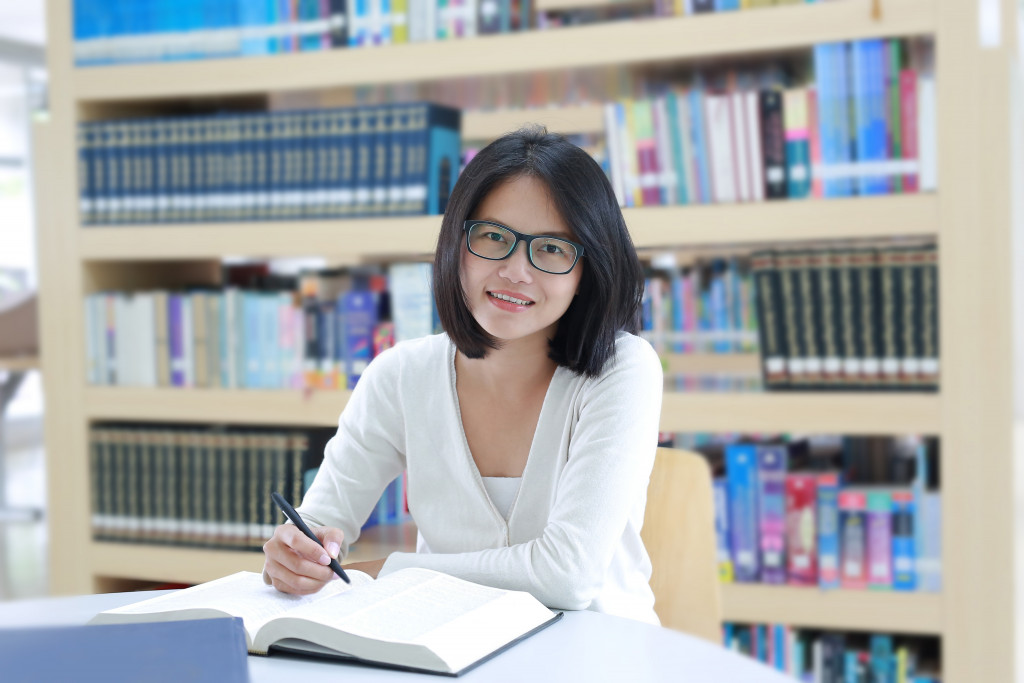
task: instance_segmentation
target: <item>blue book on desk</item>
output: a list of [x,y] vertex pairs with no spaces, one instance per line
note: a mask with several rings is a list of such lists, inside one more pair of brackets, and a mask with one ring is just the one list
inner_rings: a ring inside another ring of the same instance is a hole
[[4,683],[22,683],[50,681],[94,680],[109,683],[145,680],[154,683],[184,683],[190,681],[216,681],[226,683],[249,682],[246,635],[241,618],[210,619],[134,624],[120,624],[0,629],[0,659]]

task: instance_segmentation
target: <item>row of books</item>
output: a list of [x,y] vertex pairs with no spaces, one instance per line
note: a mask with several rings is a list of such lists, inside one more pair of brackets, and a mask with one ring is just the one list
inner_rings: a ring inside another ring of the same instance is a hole
[[294,505],[299,505],[306,487],[304,474],[321,462],[324,446],[334,430],[321,429],[306,431],[263,429],[188,428],[113,425],[91,428],[89,435],[93,538],[108,541],[217,547],[242,550],[259,549],[285,519],[269,497],[276,490]]
[[700,78],[688,89],[671,88],[653,97],[629,99],[605,105],[608,158],[613,186],[622,207],[747,202],[793,198],[907,193],[936,190],[935,91],[927,42],[893,40],[868,40],[820,45],[814,48],[814,84],[786,87],[785,78],[756,79],[753,75],[729,70],[719,82],[707,84]]
[[847,247],[799,250],[767,250],[752,254],[752,265],[757,291],[756,302],[765,384],[768,389],[856,389],[937,390],[939,383],[938,256],[935,244],[876,248]]
[[274,289],[197,289],[178,291],[104,292],[87,295],[85,302],[87,381],[91,385],[244,389],[351,389],[374,356],[399,341],[434,333],[436,316],[430,285],[431,263],[393,264],[385,274],[367,275],[344,270],[306,273],[297,282],[287,279]]
[[806,683],[937,683],[941,680],[939,643],[933,638],[884,634],[847,633],[795,628],[781,624],[741,624],[728,622],[723,625],[723,643],[725,647],[747,655]]
[[[739,442],[724,446],[725,473],[714,481],[719,564],[722,581],[753,582],[861,590],[941,591],[941,497],[939,491],[927,488],[926,444],[920,441],[914,451],[914,478],[867,483],[854,476],[848,480],[840,470],[819,471],[809,468],[800,444]],[[865,438],[847,437],[843,447],[850,457],[863,465],[872,448]]]
[[331,218],[442,213],[461,166],[461,111],[425,102],[407,103],[302,111],[263,112],[88,122],[79,123],[79,159],[80,215],[84,225]]
[[703,259],[681,266],[655,261],[647,273],[642,304],[642,329],[657,351],[679,353],[710,352],[716,353],[757,352],[757,328],[754,285],[748,258],[731,257],[726,259]]
[[184,3],[170,0],[74,0],[74,59],[79,66],[154,61],[169,61],[276,54],[342,48],[352,48],[453,39],[524,30],[530,26],[532,5],[528,0],[190,0]]

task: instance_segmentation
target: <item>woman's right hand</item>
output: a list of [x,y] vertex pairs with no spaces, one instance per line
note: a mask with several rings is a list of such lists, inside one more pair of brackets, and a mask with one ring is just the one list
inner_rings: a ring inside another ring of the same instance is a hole
[[293,524],[282,524],[276,528],[272,537],[264,544],[265,562],[263,573],[264,582],[285,593],[303,595],[316,593],[328,582],[339,577],[329,568],[330,558],[337,558],[345,535],[340,529],[332,527],[310,527],[321,543],[322,547],[307,537]]

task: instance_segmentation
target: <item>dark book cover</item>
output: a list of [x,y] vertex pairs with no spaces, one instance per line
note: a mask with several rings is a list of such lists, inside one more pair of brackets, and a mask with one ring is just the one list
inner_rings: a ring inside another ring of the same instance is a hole
[[821,251],[817,261],[820,298],[821,350],[822,356],[822,387],[830,389],[843,389],[845,381],[843,371],[844,341],[841,328],[842,311],[840,297],[841,284],[838,270],[841,264],[838,250],[829,250]]
[[782,307],[786,344],[788,355],[787,365],[790,389],[804,389],[807,383],[805,360],[808,352],[803,326],[805,321],[800,277],[804,253],[800,251],[784,251],[776,253],[777,263],[779,268],[782,296]]
[[901,282],[901,274],[904,267],[905,253],[900,248],[886,248],[878,251],[879,306],[878,315],[879,320],[880,386],[893,389],[904,389],[904,379],[900,371],[901,367],[900,359],[904,357],[902,321],[903,317],[902,312],[903,304]]
[[766,199],[785,199],[788,195],[786,172],[786,142],[783,103],[783,94],[780,90],[770,89],[758,92],[763,164],[764,168],[764,194]]
[[751,267],[754,280],[755,294],[755,303],[762,362],[762,374],[765,387],[770,390],[785,388],[788,384],[787,355],[782,314],[778,306],[781,299],[779,291],[779,272],[776,266],[774,252],[768,250],[754,253],[751,257]]

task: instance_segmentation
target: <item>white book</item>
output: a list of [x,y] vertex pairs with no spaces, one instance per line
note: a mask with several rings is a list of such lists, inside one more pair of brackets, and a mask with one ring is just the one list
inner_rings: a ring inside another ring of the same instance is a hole
[[730,132],[734,145],[733,152],[734,170],[738,187],[738,197],[740,202],[750,202],[752,198],[751,170],[749,166],[749,160],[746,117],[745,113],[746,107],[744,93],[740,91],[734,91],[729,94],[730,112]]
[[414,568],[401,570],[375,580],[365,573],[350,570],[351,585],[335,579],[313,596],[286,595],[264,584],[259,573],[241,572],[193,587],[97,614],[89,624],[141,623],[236,616],[243,620],[249,653],[264,655],[280,653],[313,655],[383,666],[446,674],[461,674],[559,619],[562,614],[552,612],[529,593],[491,588],[425,569]]
[[392,316],[394,321],[396,342],[427,336],[433,333],[432,263],[396,263],[389,267],[389,283],[391,291]]
[[737,201],[738,196],[733,167],[734,154],[730,131],[730,113],[729,96],[706,93],[704,99],[706,124],[713,192],[712,199],[714,203],[731,203]]
[[138,345],[139,381],[141,386],[152,388],[158,386],[157,373],[157,319],[155,293],[151,292],[137,294],[136,298],[138,309],[140,338]]

